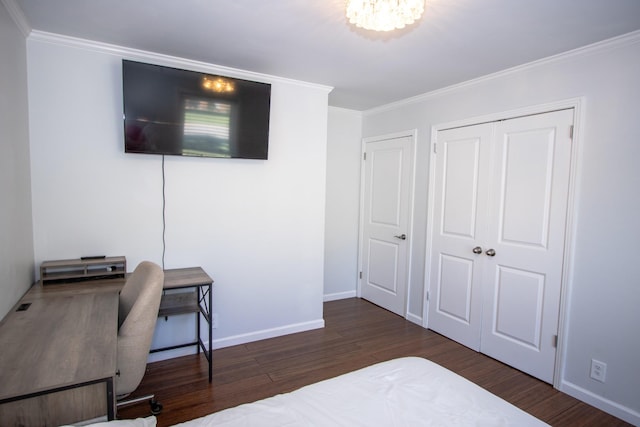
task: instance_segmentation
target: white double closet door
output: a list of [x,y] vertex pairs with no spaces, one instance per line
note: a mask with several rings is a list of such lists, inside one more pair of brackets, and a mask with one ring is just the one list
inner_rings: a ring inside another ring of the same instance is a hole
[[435,157],[434,202],[429,279],[430,289],[428,317],[429,328],[549,383],[553,383],[560,303],[570,171],[573,110],[564,110],[501,121],[438,131]]

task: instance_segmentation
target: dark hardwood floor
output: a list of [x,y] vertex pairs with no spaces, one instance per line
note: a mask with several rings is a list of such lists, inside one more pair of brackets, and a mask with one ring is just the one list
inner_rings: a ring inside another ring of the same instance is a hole
[[[158,419],[158,427],[167,426],[202,416],[220,410],[285,392],[382,361],[405,356],[417,356],[429,359],[457,373],[553,426],[629,426],[631,425],[556,390],[551,386],[479,353],[471,350],[432,331],[424,329],[364,300],[353,298],[324,303],[325,328],[221,349],[213,351],[213,383],[208,383],[206,358],[202,355],[187,356],[149,364],[143,382],[133,396],[154,392],[164,408]],[[119,418],[132,418],[148,415],[149,406],[143,403],[119,409]]]

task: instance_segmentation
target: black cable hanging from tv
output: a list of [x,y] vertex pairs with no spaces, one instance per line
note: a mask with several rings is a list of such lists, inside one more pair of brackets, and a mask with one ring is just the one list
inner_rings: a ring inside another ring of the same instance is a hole
[[162,268],[164,271],[165,267],[166,242],[166,206],[165,175],[165,157],[166,156],[162,155],[162,160],[161,164],[162,172]]

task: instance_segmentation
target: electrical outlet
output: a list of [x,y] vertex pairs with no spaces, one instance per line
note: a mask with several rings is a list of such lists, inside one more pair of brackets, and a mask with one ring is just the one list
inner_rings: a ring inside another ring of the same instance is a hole
[[218,325],[218,313],[213,313],[211,316],[211,328],[213,329],[217,329]]
[[593,359],[591,361],[591,368],[590,377],[595,380],[604,383],[606,378],[606,370],[607,366],[606,363]]

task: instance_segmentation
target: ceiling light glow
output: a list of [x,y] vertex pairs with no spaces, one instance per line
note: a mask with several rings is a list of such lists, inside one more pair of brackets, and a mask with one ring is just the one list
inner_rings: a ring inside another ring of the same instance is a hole
[[346,0],[346,15],[350,23],[362,28],[375,31],[389,31],[402,28],[413,23],[423,15],[424,11],[425,0]]

